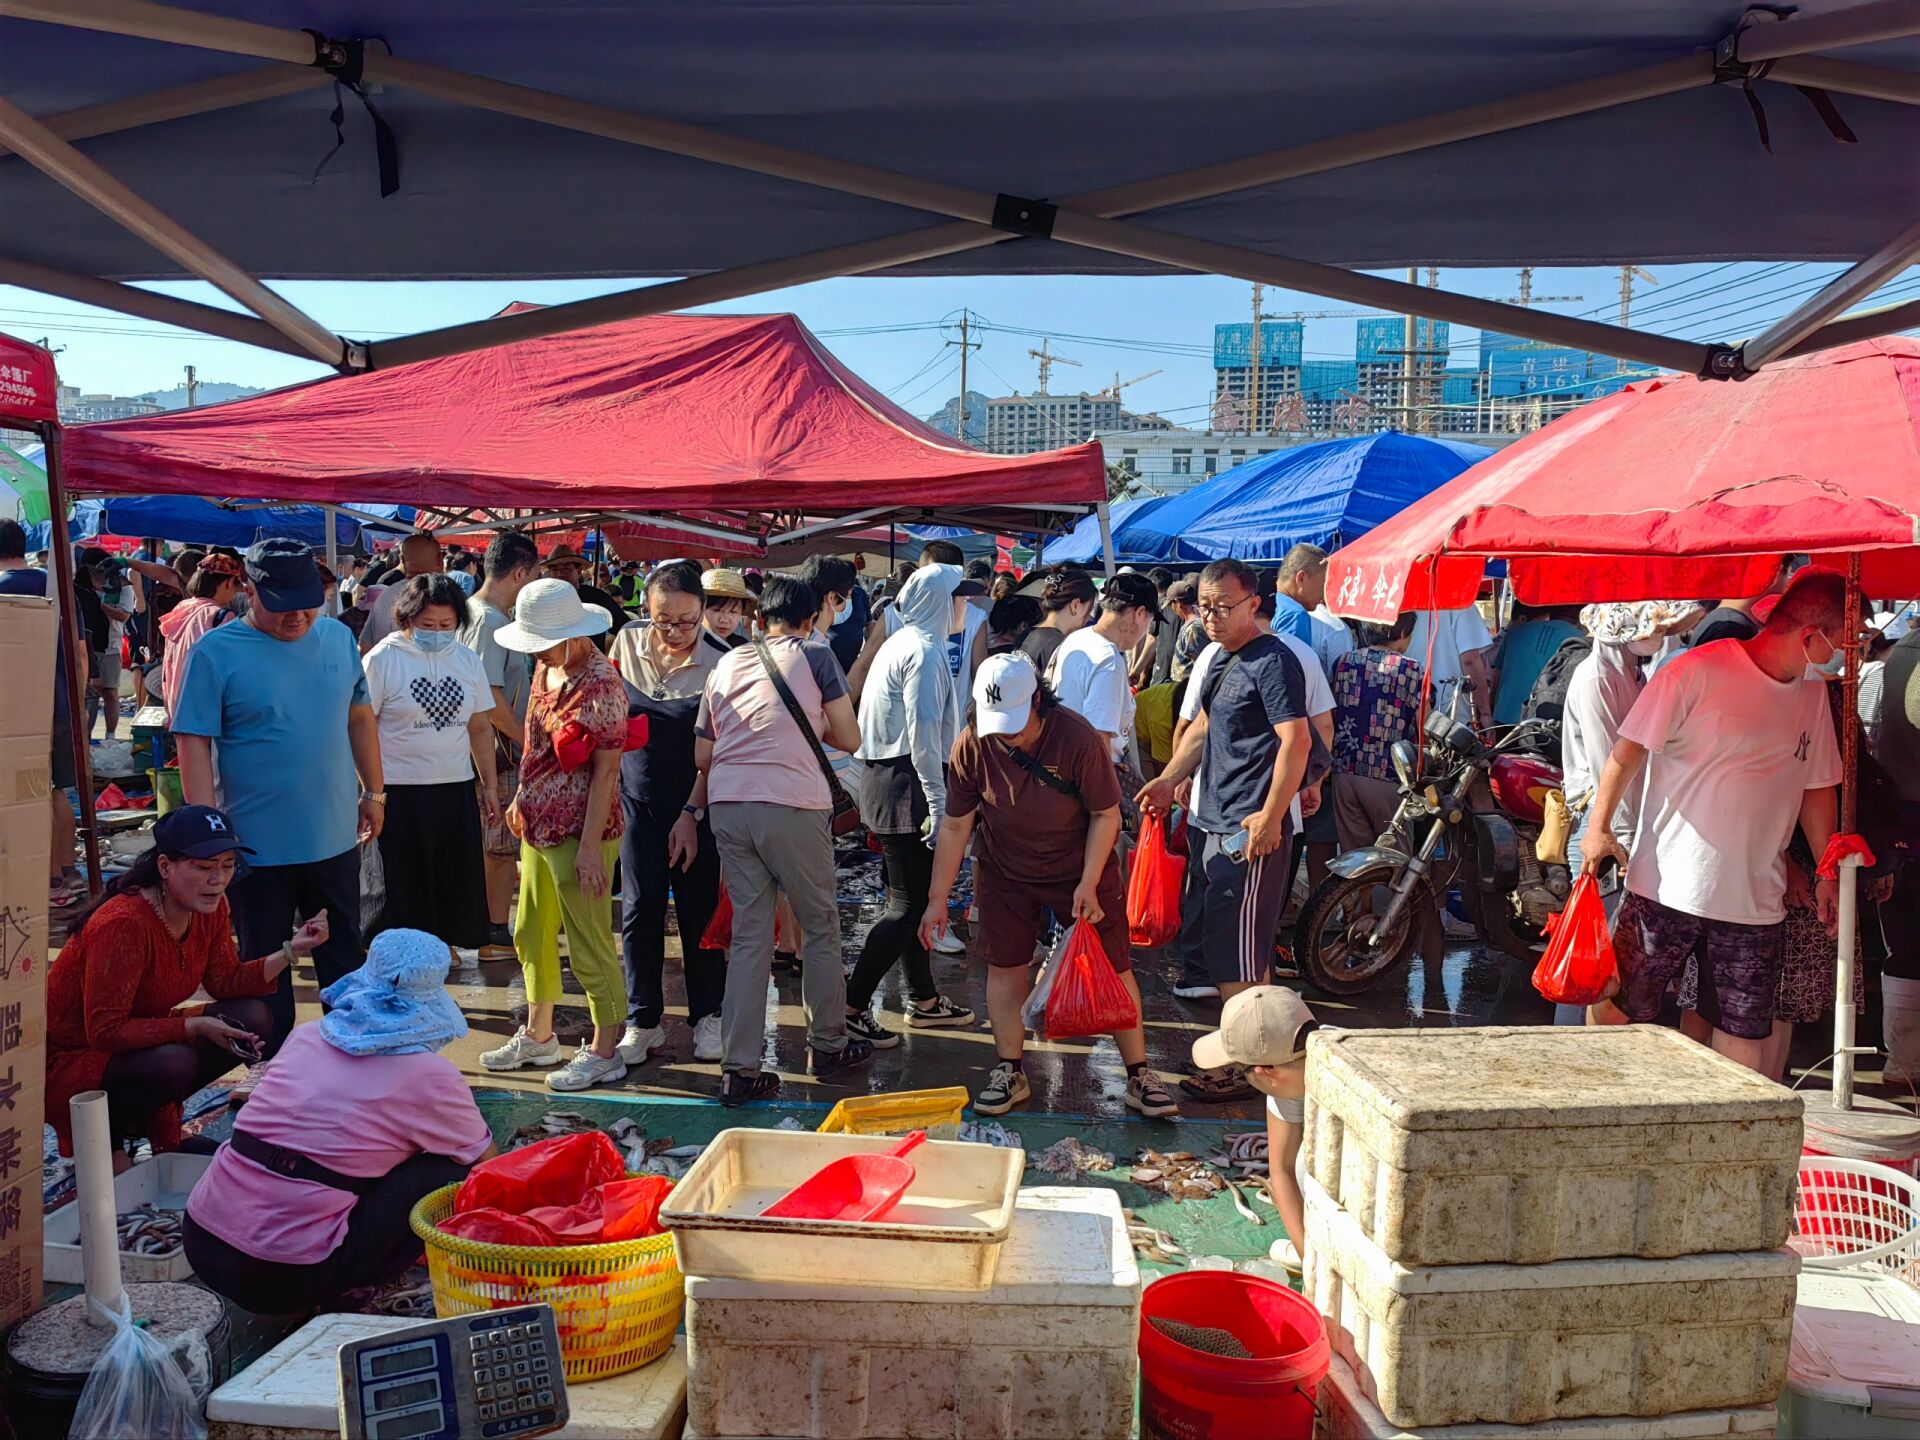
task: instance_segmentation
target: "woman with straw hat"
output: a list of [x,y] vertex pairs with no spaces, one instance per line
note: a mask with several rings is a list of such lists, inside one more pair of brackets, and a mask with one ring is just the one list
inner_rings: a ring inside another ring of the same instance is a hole
[[[488,1070],[559,1066],[546,1079],[553,1090],[579,1090],[625,1078],[626,1067],[616,1050],[628,1012],[624,975],[613,943],[610,881],[625,824],[617,787],[629,705],[622,681],[594,643],[611,622],[601,607],[584,605],[575,589],[557,578],[527,584],[516,599],[515,620],[495,632],[497,644],[535,657],[518,794],[507,810],[508,824],[521,841],[521,878],[514,941],[526,980],[528,1017],[507,1044],[480,1057]],[[562,992],[558,939],[565,928],[571,969],[587,993],[594,1033],[569,1060],[553,1032],[554,1007]]]

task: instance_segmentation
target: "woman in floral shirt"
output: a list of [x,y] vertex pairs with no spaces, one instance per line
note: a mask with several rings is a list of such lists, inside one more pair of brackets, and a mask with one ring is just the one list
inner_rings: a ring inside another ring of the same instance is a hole
[[1391,762],[1391,746],[1400,739],[1417,739],[1424,680],[1423,666],[1407,654],[1416,616],[1404,611],[1391,626],[1357,624],[1362,647],[1339,658],[1330,677],[1335,706],[1334,769],[1342,778],[1334,788],[1335,819],[1342,851],[1373,845],[1386,830],[1399,804],[1398,783]]
[[[628,1009],[624,977],[613,943],[610,880],[625,822],[616,798],[629,706],[622,681],[591,639],[607,631],[612,619],[602,608],[585,604],[564,580],[543,579],[527,585],[517,598],[514,621],[494,634],[501,647],[535,656],[518,793],[507,813],[508,824],[522,842],[519,902],[514,939],[525,977],[528,1005],[527,1020],[507,1044],[480,1057],[488,1070],[559,1066],[546,1079],[552,1089],[572,1091],[623,1079],[627,1070],[616,1049]],[[553,1031],[554,1008],[562,992],[558,942],[562,927],[567,933],[571,968],[588,995],[593,1037],[567,1060]]]

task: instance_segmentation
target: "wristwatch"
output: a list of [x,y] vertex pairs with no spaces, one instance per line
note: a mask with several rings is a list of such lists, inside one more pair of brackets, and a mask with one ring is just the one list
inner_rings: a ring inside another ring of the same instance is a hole
[[703,821],[706,817],[707,812],[705,807],[696,807],[690,803],[683,805],[683,813],[691,816],[698,822]]
[[363,792],[362,799],[371,801],[384,807],[388,799],[386,791],[380,792]]

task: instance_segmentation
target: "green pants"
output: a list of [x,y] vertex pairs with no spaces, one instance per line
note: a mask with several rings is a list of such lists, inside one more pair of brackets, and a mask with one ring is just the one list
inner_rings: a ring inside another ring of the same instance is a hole
[[611,879],[620,849],[618,839],[601,843],[601,855],[610,890],[597,899],[584,895],[578,886],[575,869],[579,840],[568,840],[543,849],[523,842],[520,854],[521,871],[515,937],[530,1005],[558,1003],[563,995],[558,940],[563,925],[568,938],[570,968],[586,992],[592,1021],[597,1027],[621,1026],[628,1014],[626,986],[613,935]]

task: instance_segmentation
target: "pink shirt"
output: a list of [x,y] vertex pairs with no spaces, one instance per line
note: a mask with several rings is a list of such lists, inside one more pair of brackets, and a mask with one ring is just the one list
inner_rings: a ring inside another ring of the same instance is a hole
[[[294,1029],[239,1118],[240,1127],[266,1141],[288,1147],[343,1175],[378,1178],[423,1150],[471,1164],[493,1140],[462,1074],[451,1061],[432,1053],[354,1057],[336,1049],[323,1038],[318,1022]],[[203,1229],[255,1258],[289,1264],[309,1264],[327,1258],[343,1239],[356,1198],[352,1193],[312,1182],[279,1177],[223,1145],[189,1199],[188,1212]]]
[[[767,676],[765,667],[752,645],[731,650],[717,662],[706,684],[695,733],[714,742],[714,755],[708,778],[708,802],[764,802],[805,810],[831,810],[832,801],[817,756]],[[849,693],[839,665],[828,646],[803,643],[792,636],[769,637],[767,646],[791,692],[818,736],[826,735],[825,705]]]

